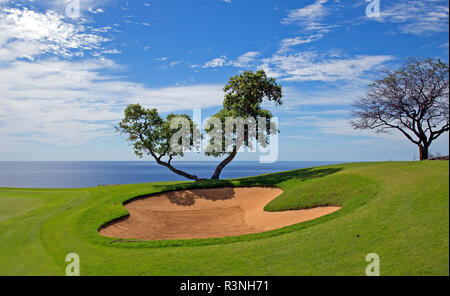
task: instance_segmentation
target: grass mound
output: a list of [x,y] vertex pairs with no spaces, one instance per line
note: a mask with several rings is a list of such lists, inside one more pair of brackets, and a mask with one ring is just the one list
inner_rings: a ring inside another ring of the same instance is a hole
[[369,195],[374,186],[370,180],[351,174],[343,174],[341,175],[330,175],[322,178],[306,180],[299,185],[293,180],[287,181],[280,185],[285,189],[283,194],[268,204],[265,208],[266,211],[279,211],[303,209],[307,209],[322,206],[343,206],[347,203],[351,203],[356,199]]
[[[344,164],[299,170],[246,178],[213,182],[164,182],[143,184],[108,186],[79,189],[24,189],[0,188],[0,275],[64,275],[66,265],[65,258],[68,253],[77,253],[81,257],[81,275],[365,275],[365,255],[376,252],[381,258],[381,275],[449,275],[449,161],[426,162],[397,162]],[[266,210],[277,211],[338,204],[342,209],[324,217],[264,233],[215,239],[179,240],[128,242],[100,236],[97,229],[103,224],[127,214],[122,203],[136,197],[177,189],[221,186],[277,186],[285,192],[268,204]]]

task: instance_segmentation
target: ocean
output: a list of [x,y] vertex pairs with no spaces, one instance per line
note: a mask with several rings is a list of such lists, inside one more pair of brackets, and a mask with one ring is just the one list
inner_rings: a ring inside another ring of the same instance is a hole
[[[105,162],[101,161],[79,162],[0,162],[0,187],[31,188],[72,188],[93,187],[101,185],[124,184],[131,184],[164,181],[177,181],[186,179],[173,173],[168,169],[153,162],[141,161],[117,161]],[[278,162],[270,164],[263,164],[256,162],[235,161],[231,163],[222,171],[221,179],[244,177],[276,172],[303,168],[342,163],[335,161],[314,161]],[[210,178],[218,162],[173,162],[175,167],[203,178]]]

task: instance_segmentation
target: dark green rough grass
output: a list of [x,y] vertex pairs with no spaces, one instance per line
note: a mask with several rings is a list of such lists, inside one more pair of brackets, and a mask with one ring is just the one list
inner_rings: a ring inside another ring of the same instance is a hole
[[[81,257],[81,275],[364,275],[366,254],[374,252],[380,254],[382,275],[449,275],[449,188],[448,161],[440,162],[402,162],[346,164],[300,170],[229,181],[191,183],[172,182],[110,186],[81,189],[0,189],[0,275],[64,275],[66,253],[77,252]],[[133,198],[157,192],[186,188],[219,186],[278,186],[285,192],[267,205],[265,210],[276,211],[330,205],[344,206],[341,210],[315,220],[260,234],[214,239],[156,241],[148,242],[120,242],[98,235],[97,229],[106,222],[127,214],[121,203]]]

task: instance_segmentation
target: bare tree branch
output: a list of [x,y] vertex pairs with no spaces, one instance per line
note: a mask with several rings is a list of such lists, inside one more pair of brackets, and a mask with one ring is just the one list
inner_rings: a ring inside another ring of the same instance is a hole
[[427,159],[429,155],[429,148],[432,142],[444,133],[449,131],[449,65],[440,60],[411,58],[402,68],[396,71],[386,71],[386,77],[371,84],[365,98],[358,99],[354,104],[355,109],[353,113],[354,120],[350,123],[356,129],[371,129],[379,133],[392,129],[399,131],[411,142],[419,146],[421,159]]

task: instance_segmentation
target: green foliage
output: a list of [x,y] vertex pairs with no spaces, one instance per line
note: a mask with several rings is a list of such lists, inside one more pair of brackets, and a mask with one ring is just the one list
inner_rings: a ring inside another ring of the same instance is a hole
[[124,111],[124,119],[116,126],[116,130],[127,136],[129,141],[132,145],[136,155],[142,158],[144,154],[149,154],[158,159],[160,159],[165,156],[172,158],[176,156],[184,156],[183,151],[176,152],[171,149],[170,142],[175,133],[182,129],[180,124],[177,129],[171,128],[171,123],[174,118],[186,118],[190,124],[190,134],[189,143],[193,145],[193,133],[194,125],[189,115],[185,114],[170,114],[163,118],[159,115],[157,109],[145,109],[139,104],[129,104]]
[[[222,109],[210,119],[209,125],[205,130],[209,133],[213,129],[221,134],[211,139],[205,153],[206,155],[217,157],[228,154],[230,155],[218,165],[211,178],[218,179],[222,170],[235,156],[240,148],[244,145],[252,149],[257,148],[252,146],[261,131],[267,132],[268,136],[262,135],[260,144],[264,146],[270,142],[270,132],[279,130],[271,128],[270,120],[272,116],[271,112],[262,108],[261,104],[265,101],[271,101],[281,106],[282,88],[276,82],[274,78],[268,78],[262,69],[255,73],[250,71],[231,77],[229,81],[224,88],[225,96]],[[116,130],[126,135],[133,148],[135,154],[141,158],[146,154],[151,155],[158,164],[165,166],[174,172],[187,178],[198,181],[198,177],[174,168],[171,164],[172,158],[184,156],[183,150],[193,147],[200,148],[201,136],[199,130],[188,115],[184,114],[179,115],[170,114],[163,119],[156,109],[146,109],[138,104],[131,104],[124,110],[124,119],[116,126]],[[239,123],[233,124],[232,130],[226,128],[226,123],[229,118],[239,120],[238,117],[244,121],[250,118],[254,123],[241,124]],[[173,125],[173,119],[185,118],[189,123],[189,131],[184,130],[182,123]],[[266,118],[264,123],[265,127],[258,128],[258,117]],[[174,136],[179,136],[175,146],[183,146],[179,150],[175,150],[172,141]],[[237,135],[238,126],[242,128],[242,134]],[[215,127],[211,124],[213,120],[219,120]],[[253,125],[255,130],[250,129],[248,125]]]
[[275,78],[268,78],[263,69],[256,72],[246,71],[241,74],[231,77],[223,89],[225,93],[225,98],[223,104],[224,109],[231,111],[231,115],[237,117],[237,116],[246,117],[248,116],[255,117],[271,116],[270,112],[261,108],[261,105],[264,100],[274,102],[280,106],[282,103],[282,87],[277,84]]
[[[223,151],[216,151],[206,152],[206,155],[218,157],[230,153],[223,150],[233,150],[226,146],[226,138],[233,138],[233,133],[226,133],[225,126],[226,118],[235,118],[240,117],[244,119],[251,117],[256,120],[256,128],[258,125],[257,117],[266,118],[266,125],[263,130],[269,134],[270,132],[270,120],[273,116],[269,110],[263,109],[261,105],[265,102],[272,102],[279,106],[282,105],[282,87],[278,84],[274,78],[268,78],[263,69],[256,72],[246,71],[241,74],[231,77],[224,88],[225,95],[222,109],[211,117],[218,118],[222,124],[221,130],[223,134],[222,140]],[[250,143],[248,133],[248,126],[245,126],[245,133],[243,145],[249,147]],[[213,129],[210,125],[205,131],[209,132]],[[260,143],[263,145],[270,141],[268,136],[265,143]],[[258,137],[258,129],[255,137]],[[215,144],[212,141],[210,145]]]

